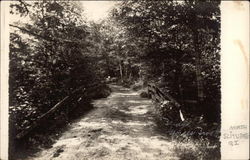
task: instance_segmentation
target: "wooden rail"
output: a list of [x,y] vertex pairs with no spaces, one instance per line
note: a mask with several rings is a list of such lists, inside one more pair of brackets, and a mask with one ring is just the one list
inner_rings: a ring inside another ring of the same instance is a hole
[[166,102],[170,102],[171,104],[174,108],[170,110],[175,110],[178,112],[171,112],[168,114],[174,114],[178,113],[178,115],[170,115],[176,117],[174,116],[180,117],[178,118],[182,121],[184,121],[184,119],[183,115],[181,111],[181,106],[172,96],[167,93],[163,93],[160,89],[153,84],[148,84],[148,92],[153,100],[154,101],[161,104],[162,105],[166,104],[164,103]]
[[16,135],[15,139],[19,139],[23,137],[29,133],[35,128],[39,126],[42,122],[52,115],[52,114],[61,109],[63,109],[63,107],[66,107],[65,110],[66,113],[65,114],[67,117],[68,119],[68,115],[70,111],[70,109],[73,110],[73,108],[70,108],[69,110],[69,105],[65,105],[65,104],[69,104],[74,101],[77,101],[78,99],[83,97],[87,89],[85,88],[91,88],[93,89],[102,85],[102,81],[101,83],[89,85],[90,86],[82,86],[75,90],[70,94],[64,98],[50,109],[50,110],[40,116],[38,119],[25,129]]
[[174,104],[175,104],[179,109],[181,105],[176,101],[173,97],[166,93],[164,93],[157,87],[153,84],[148,84],[148,93],[149,91],[150,95],[154,95],[152,96],[156,98],[154,100],[158,101],[159,102],[166,100],[168,100],[172,102]]

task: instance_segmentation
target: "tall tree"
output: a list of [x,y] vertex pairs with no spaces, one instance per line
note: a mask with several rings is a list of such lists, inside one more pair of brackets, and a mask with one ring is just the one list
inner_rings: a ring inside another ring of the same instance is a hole
[[[182,97],[191,99],[195,98],[199,101],[197,106],[201,106],[205,103],[211,100],[207,90],[204,90],[204,84],[207,85],[206,88],[214,88],[211,86],[216,86],[218,88],[214,91],[219,98],[219,84],[213,84],[206,79],[209,77],[211,78],[214,72],[213,66],[219,66],[219,49],[220,17],[219,2],[214,1],[210,2],[190,1],[156,1],[123,1],[120,6],[113,11],[113,15],[119,23],[123,24],[130,34],[138,42],[138,46],[142,45],[143,50],[141,51],[142,57],[145,57],[144,62],[148,64],[147,75],[156,82],[158,81],[161,85],[165,83],[165,89],[181,101]],[[211,61],[207,62],[207,59],[213,59],[214,62]],[[216,74],[219,75],[218,69]],[[219,81],[217,77],[216,81]]]

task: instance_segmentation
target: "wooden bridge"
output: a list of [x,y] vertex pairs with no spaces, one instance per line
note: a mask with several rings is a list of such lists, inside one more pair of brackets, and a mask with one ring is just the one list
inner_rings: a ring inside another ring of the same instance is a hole
[[24,130],[17,134],[15,138],[18,139],[20,139],[27,135],[27,134],[40,125],[56,112],[61,112],[65,119],[68,119],[70,113],[74,110],[77,105],[71,105],[69,104],[80,102],[78,101],[82,101],[86,98],[86,94],[89,89],[93,90],[103,85],[103,81],[102,83],[94,84],[87,86],[82,86],[78,88],[73,91],[50,109],[50,110],[43,114],[34,122],[29,126],[24,129]]
[[176,101],[172,96],[167,93],[163,93],[156,85],[152,84],[148,84],[148,92],[153,101],[159,104],[160,105],[155,105],[159,107],[165,108],[165,115],[164,115],[168,120],[176,122],[184,121],[185,120],[183,114],[181,110],[181,104]]
[[[69,104],[76,103],[79,101],[83,101],[86,97],[87,89],[94,90],[102,85],[103,85],[103,82],[98,84],[94,84],[90,86],[82,86],[75,90],[51,108],[50,110],[43,114],[32,124],[16,135],[15,139],[20,139],[24,137],[30,132],[37,127],[43,123],[51,116],[56,112],[61,112],[61,115],[62,113],[67,120],[68,118],[70,113],[75,109],[76,105],[71,105]],[[181,108],[181,104],[175,100],[172,96],[166,93],[163,93],[156,85],[151,83],[152,84],[148,84],[147,89],[148,87],[148,93],[153,101],[156,102],[156,107],[165,107],[166,111],[165,109],[166,114],[164,116],[170,120],[171,121],[177,122],[184,121],[185,119],[182,112]]]

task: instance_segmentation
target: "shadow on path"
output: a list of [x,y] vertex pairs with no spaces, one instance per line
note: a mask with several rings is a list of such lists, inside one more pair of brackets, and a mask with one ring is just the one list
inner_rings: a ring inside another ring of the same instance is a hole
[[139,93],[117,85],[110,85],[112,92],[109,97],[93,101],[94,108],[82,118],[72,123],[57,141],[52,148],[39,152],[34,156],[27,159],[45,160],[43,159],[64,160],[89,160],[93,159],[98,160],[120,160],[127,159],[140,160],[144,159],[146,160],[179,159],[176,155],[173,149],[177,142],[167,140],[167,138],[157,133],[155,129],[156,125],[154,121],[152,113],[153,105],[151,100],[139,97]]

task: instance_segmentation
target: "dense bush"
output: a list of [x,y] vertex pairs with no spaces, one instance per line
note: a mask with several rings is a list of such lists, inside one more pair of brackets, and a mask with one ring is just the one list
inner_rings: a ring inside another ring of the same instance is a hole
[[[98,72],[99,64],[95,57],[96,56],[90,48],[95,49],[95,42],[92,38],[93,33],[92,26],[87,24],[82,15],[83,10],[79,2],[63,1],[38,1],[32,2],[16,1],[11,3],[11,14],[16,14],[21,16],[19,21],[10,25],[11,29],[10,38],[10,76],[9,80],[10,106],[9,110],[10,116],[10,133],[15,135],[31,125],[42,114],[46,112],[65,97],[71,94],[72,91],[82,86],[88,87],[94,83],[100,83],[104,78],[102,74]],[[98,97],[107,96],[109,92],[103,93],[100,91]],[[101,90],[105,88],[103,87],[98,89]]]

